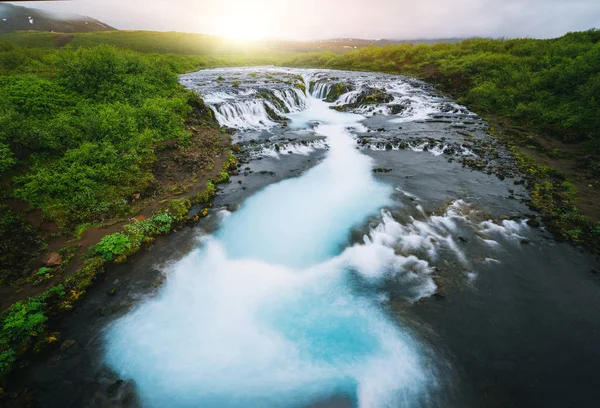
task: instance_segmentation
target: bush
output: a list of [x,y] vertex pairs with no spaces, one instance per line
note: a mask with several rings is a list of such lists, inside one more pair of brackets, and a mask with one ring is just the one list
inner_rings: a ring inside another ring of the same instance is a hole
[[28,202],[35,208],[41,209],[64,229],[73,230],[81,223],[96,223],[126,213],[131,197],[153,184],[152,165],[155,159],[153,147],[156,143],[170,139],[185,141],[191,136],[185,128],[185,121],[191,111],[192,93],[178,85],[176,70],[181,68],[166,58],[141,54],[108,46],[98,46],[93,48],[61,49],[45,61],[50,69],[55,69],[56,75],[50,78],[45,75],[13,75],[0,78],[0,171],[7,171],[20,162],[24,165],[18,176],[12,179],[13,196]]
[[49,303],[64,298],[65,294],[63,285],[57,285],[38,296],[14,304],[5,312],[0,323],[0,377],[7,373],[11,368],[17,356],[17,349],[25,349],[33,340],[44,332],[46,328],[45,324],[48,319],[46,312]]
[[128,237],[122,233],[115,233],[105,237],[97,244],[95,248],[95,252],[102,257],[105,261],[112,261],[114,258],[125,254],[127,250],[131,247],[131,243]]

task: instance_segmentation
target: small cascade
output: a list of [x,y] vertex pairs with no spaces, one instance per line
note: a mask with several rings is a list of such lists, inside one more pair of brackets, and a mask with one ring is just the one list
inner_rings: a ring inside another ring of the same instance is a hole
[[340,96],[336,102],[335,100],[335,105],[339,106],[344,105],[346,105],[356,103],[361,90],[359,88],[358,90],[354,90],[346,93]]
[[[248,100],[239,102],[229,102],[217,105],[210,105],[214,112],[216,118],[220,125],[232,128],[243,129],[267,129],[276,125],[273,119],[269,115],[265,106],[265,101],[257,100]],[[273,109],[275,107],[271,104],[270,108]]]
[[313,85],[310,90],[311,95],[315,98],[317,99],[324,100],[327,96],[331,89],[331,84],[327,83],[319,82],[315,82],[317,83],[311,84]]
[[274,90],[273,95],[284,104],[285,109],[285,113],[296,113],[306,109],[307,105],[307,100],[306,96],[300,89],[296,88],[288,88],[290,89],[278,90]]
[[287,114],[301,112],[307,108],[307,97],[299,88],[286,88],[263,91],[258,95],[252,94],[229,94],[221,92],[207,95],[205,100],[215,113],[215,117],[222,126],[244,130],[254,129],[259,130],[265,130],[276,126],[278,121],[284,120]]

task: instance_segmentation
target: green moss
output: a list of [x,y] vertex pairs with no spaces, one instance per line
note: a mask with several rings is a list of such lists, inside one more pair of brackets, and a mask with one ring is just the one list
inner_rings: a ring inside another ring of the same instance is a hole
[[300,82],[296,82],[295,84],[294,82],[294,87],[301,90],[305,95],[306,93],[306,88],[304,83]]
[[342,82],[339,82],[333,85],[332,85],[327,95],[326,96],[325,101],[331,103],[335,102],[340,96],[350,91],[351,89],[350,87]]

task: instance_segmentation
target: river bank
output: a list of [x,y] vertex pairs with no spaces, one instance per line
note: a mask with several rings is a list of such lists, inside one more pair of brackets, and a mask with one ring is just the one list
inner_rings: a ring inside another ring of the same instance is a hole
[[[40,218],[39,211],[28,212],[27,217],[36,233],[46,240],[45,251],[34,260],[24,262],[36,269],[44,270],[46,275],[37,280],[25,279],[0,286],[3,312],[2,369],[3,377],[9,372],[15,359],[21,368],[27,365],[27,359],[43,352],[45,348],[63,344],[57,322],[74,307],[109,263],[123,263],[143,247],[153,242],[156,237],[178,229],[187,223],[194,222],[208,214],[215,191],[215,185],[228,180],[228,171],[232,171],[234,164],[231,152],[231,137],[220,129],[207,109],[199,99],[185,123],[186,128],[191,134],[189,141],[184,144],[176,140],[168,140],[153,146],[157,159],[153,165],[153,176],[155,180],[151,196],[142,192],[132,202],[128,211],[130,216],[111,219],[99,225],[87,228],[75,237],[70,237],[55,224],[47,223],[36,225],[35,220]],[[108,251],[100,252],[101,245],[114,237],[125,238],[123,248],[112,245]],[[22,203],[11,201],[7,204],[19,207]],[[6,327],[9,323],[14,326],[13,333]],[[15,336],[20,327],[24,327],[23,333]],[[193,206],[200,207],[191,212]],[[48,235],[49,230],[57,233]]]

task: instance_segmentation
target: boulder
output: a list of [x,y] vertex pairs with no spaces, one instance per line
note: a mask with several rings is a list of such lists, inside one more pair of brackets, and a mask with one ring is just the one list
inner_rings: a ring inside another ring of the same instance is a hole
[[57,252],[52,252],[49,256],[48,260],[46,262],[46,267],[50,267],[50,268],[58,266],[62,263],[62,256]]

